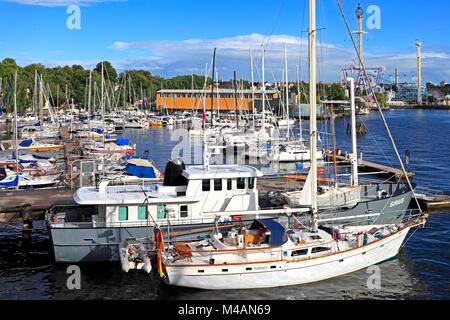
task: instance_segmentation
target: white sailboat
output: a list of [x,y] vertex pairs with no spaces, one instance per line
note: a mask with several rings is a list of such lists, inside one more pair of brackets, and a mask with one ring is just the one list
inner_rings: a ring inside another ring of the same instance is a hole
[[[177,244],[164,248],[164,244],[159,243],[158,248],[159,265],[158,269],[165,282],[172,285],[205,289],[240,289],[263,288],[303,284],[327,279],[359,270],[391,258],[397,254],[411,228],[424,224],[426,215],[421,214],[401,223],[378,225],[352,226],[323,225],[319,227],[317,193],[311,192],[311,209],[312,221],[310,229],[300,228],[286,229],[276,221],[260,219],[248,226],[244,225],[239,229],[233,229],[224,236],[217,230],[213,237],[194,242]],[[315,0],[309,0],[310,106],[310,114],[315,114],[316,103],[315,30]],[[310,149],[316,150],[316,117],[310,117]],[[317,164],[315,158],[311,158],[311,190],[317,190]],[[211,213],[217,216],[222,213]]]
[[[351,184],[346,186],[338,186],[336,178],[334,184],[329,186],[325,185],[320,187],[317,193],[317,203],[318,209],[328,209],[334,207],[346,207],[351,208],[359,202],[361,197],[361,189],[358,185],[358,170],[357,159],[356,136],[356,132],[355,128],[356,124],[355,115],[355,100],[353,88],[355,79],[349,78],[351,86],[350,85],[351,95],[351,113],[352,135],[352,148],[351,161],[352,165],[351,170]],[[291,207],[311,207],[311,187],[310,189],[311,170],[302,189],[301,190],[285,192],[280,195],[280,200]]]

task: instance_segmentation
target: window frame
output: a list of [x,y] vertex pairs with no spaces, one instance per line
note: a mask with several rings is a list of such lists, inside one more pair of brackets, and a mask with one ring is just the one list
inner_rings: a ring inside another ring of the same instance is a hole
[[[222,191],[223,189],[222,183],[222,179],[218,178],[214,178],[213,181],[213,190],[216,191]],[[215,188],[218,187],[220,188]]]
[[[138,205],[138,214],[137,216],[138,220],[147,220],[148,216],[148,208],[149,207],[145,206],[140,205],[139,207]],[[141,215],[141,211],[139,210],[143,209],[145,210],[144,212],[145,218],[142,218]]]
[[[128,221],[129,215],[129,213],[128,206],[119,206],[118,209],[118,221]],[[126,215],[126,219],[122,219],[121,213],[122,214],[124,213],[120,211],[122,210],[120,209],[125,209],[126,211],[125,210]]]
[[[203,192],[207,192],[211,191],[211,183],[210,179],[202,179],[202,190]],[[208,186],[207,191],[205,187]],[[206,184],[206,181],[208,181],[208,184]]]
[[[240,190],[245,190],[246,188],[246,178],[240,177],[239,176],[236,180],[236,188]],[[242,182],[242,185],[240,185],[240,182]]]
[[[189,216],[189,206],[184,204],[179,206],[179,217],[182,218],[188,218]],[[182,207],[186,207],[186,210],[182,210]]]

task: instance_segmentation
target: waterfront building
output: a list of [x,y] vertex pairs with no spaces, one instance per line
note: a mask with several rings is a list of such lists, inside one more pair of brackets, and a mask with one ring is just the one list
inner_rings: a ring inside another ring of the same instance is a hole
[[[158,91],[156,97],[156,108],[159,112],[160,110],[193,111],[202,110],[205,104],[205,110],[211,110],[211,88],[205,90],[175,89],[166,89]],[[213,105],[213,110],[226,111],[233,111],[237,109],[242,111],[253,112],[253,101],[255,101],[255,109],[257,109],[256,105],[260,105],[263,97],[263,90],[248,90],[218,89],[214,88]],[[279,95],[277,90],[265,90],[266,101],[269,105],[273,99],[278,99]]]

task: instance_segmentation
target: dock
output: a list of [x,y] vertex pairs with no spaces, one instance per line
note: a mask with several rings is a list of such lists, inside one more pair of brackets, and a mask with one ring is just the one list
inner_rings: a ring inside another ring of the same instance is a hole
[[450,195],[441,194],[437,195],[424,194],[420,193],[415,193],[416,197],[421,207],[426,210],[430,212],[439,212],[450,211]]
[[[406,178],[402,170],[397,168],[391,167],[385,165],[372,162],[364,160],[358,160],[358,169],[363,172],[374,172],[374,174],[383,175],[394,175],[395,179],[400,180]],[[336,160],[342,163],[351,163],[348,157],[340,155],[336,155]],[[411,172],[407,172],[408,178],[412,178],[415,174]],[[332,157],[330,154],[329,156],[331,159]]]
[[24,190],[4,191],[0,192],[0,223],[5,222],[22,221],[22,211],[24,203],[29,203],[31,206],[31,211],[32,213],[31,220],[44,220],[44,212],[53,205],[58,202],[73,202],[73,195],[76,191],[76,189],[37,189],[35,190]]

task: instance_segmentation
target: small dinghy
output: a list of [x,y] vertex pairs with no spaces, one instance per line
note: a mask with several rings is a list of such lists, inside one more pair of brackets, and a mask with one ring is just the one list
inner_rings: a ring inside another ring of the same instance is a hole
[[148,273],[150,273],[152,268],[151,263],[146,250],[142,243],[135,238],[126,238],[120,243],[119,247],[121,267],[124,272],[128,272],[130,269],[143,270]]

